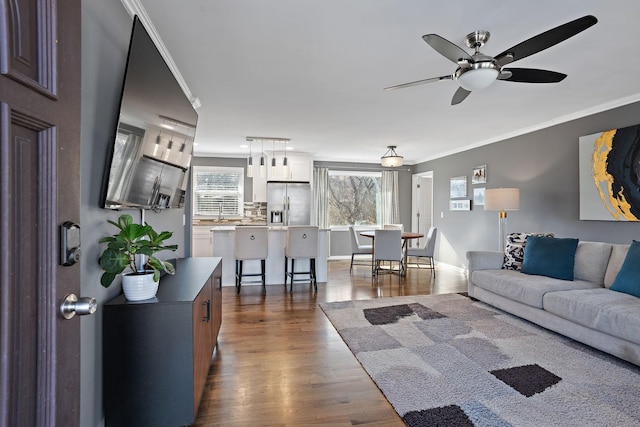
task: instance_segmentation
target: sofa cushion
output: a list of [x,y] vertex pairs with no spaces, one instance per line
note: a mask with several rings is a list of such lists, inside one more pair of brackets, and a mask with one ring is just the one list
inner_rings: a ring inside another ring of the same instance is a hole
[[526,274],[540,275],[565,280],[573,280],[574,276],[574,269],[575,255],[578,243],[578,239],[568,238],[557,238],[533,236],[528,236],[524,256],[522,267],[522,272]]
[[554,233],[510,233],[507,237],[506,242],[504,259],[502,268],[511,270],[520,271],[524,255],[524,249],[526,245],[526,238],[531,235],[549,237],[554,237]]
[[578,244],[575,255],[574,274],[574,279],[586,280],[604,287],[604,279],[611,253],[613,244],[608,243],[580,241]]
[[609,288],[612,284],[616,277],[626,257],[627,252],[630,246],[631,245],[626,245],[614,244],[612,246],[612,250],[608,265],[606,270],[604,282],[605,287]]
[[640,297],[640,242],[634,240],[630,246],[624,261],[610,289],[614,291],[621,292],[632,295],[636,297]]
[[471,279],[474,285],[509,299],[537,308],[542,308],[543,304],[543,297],[547,292],[551,292],[564,290],[597,288],[599,286],[590,282],[579,280],[569,281],[542,276],[525,274],[515,271],[501,269],[503,270],[476,270],[472,272]]
[[630,295],[603,288],[553,292],[545,294],[543,301],[544,310],[568,320],[613,336],[624,339],[640,344],[640,299]]

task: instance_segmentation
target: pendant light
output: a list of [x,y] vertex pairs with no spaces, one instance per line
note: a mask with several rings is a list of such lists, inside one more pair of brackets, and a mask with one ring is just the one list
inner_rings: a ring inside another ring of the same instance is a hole
[[397,167],[402,166],[403,162],[403,156],[398,155],[395,150],[397,147],[392,145],[387,147],[389,149],[385,153],[381,158],[381,165],[385,167]]
[[160,130],[159,134],[156,139],[156,141],[154,147],[152,156],[155,157],[157,156],[158,152],[161,142],[161,133],[162,131]]
[[180,160],[182,158],[184,151],[186,147],[187,138],[185,135],[185,138],[178,152],[178,160]]
[[264,144],[264,140],[261,140],[261,153],[259,170],[260,174],[261,177],[265,177],[265,163]]
[[173,144],[173,140],[171,138],[168,143],[167,148],[164,153],[163,160],[167,161],[169,158]]
[[253,176],[253,167],[252,148],[252,144],[253,140],[248,138],[247,139],[248,143],[249,141],[250,154],[248,158],[247,168],[246,175],[247,177],[252,178]]
[[275,146],[275,140],[272,140],[272,154],[271,167],[271,171],[272,177],[276,177],[277,175],[276,161]]
[[289,172],[288,168],[288,164],[287,153],[286,154],[288,140],[285,140],[284,143],[285,147],[284,149],[283,168],[283,176],[285,179],[288,178]]

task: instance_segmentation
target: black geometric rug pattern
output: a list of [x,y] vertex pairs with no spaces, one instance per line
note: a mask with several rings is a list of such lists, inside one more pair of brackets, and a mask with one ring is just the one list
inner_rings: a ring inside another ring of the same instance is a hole
[[320,304],[326,315],[364,368],[408,426],[578,426],[582,427],[599,425],[640,426],[640,367],[630,364],[459,294],[447,294],[326,303]]

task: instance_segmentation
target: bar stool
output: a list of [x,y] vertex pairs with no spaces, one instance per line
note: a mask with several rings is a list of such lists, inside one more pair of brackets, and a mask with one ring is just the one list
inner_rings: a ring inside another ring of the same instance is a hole
[[[243,283],[262,283],[263,290],[263,294],[266,293],[266,286],[265,265],[268,254],[268,227],[264,226],[244,226],[240,227],[236,227],[234,239],[235,243],[234,254],[236,261],[236,282],[237,292],[239,295],[243,277],[252,276],[261,276],[261,280],[247,281]],[[248,261],[251,260],[261,260],[261,273],[243,273],[243,261]]]
[[[308,281],[314,285],[314,290],[317,291],[317,284],[315,262],[317,256],[318,234],[319,227],[315,226],[288,226],[287,233],[285,251],[285,289],[286,289],[288,277],[291,279],[290,293],[293,291],[293,281]],[[310,265],[309,271],[299,272],[295,272],[295,259],[309,259]],[[308,278],[295,279],[295,275],[308,275]],[[288,270],[288,264],[289,257],[291,260],[291,271]]]

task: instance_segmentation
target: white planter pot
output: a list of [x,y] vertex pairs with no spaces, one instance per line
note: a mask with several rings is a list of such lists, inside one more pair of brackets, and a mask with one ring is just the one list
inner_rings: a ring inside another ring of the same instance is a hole
[[153,272],[149,273],[143,274],[127,274],[122,276],[122,286],[125,297],[129,301],[139,301],[149,299],[155,297],[158,289],[159,282],[153,280]]

